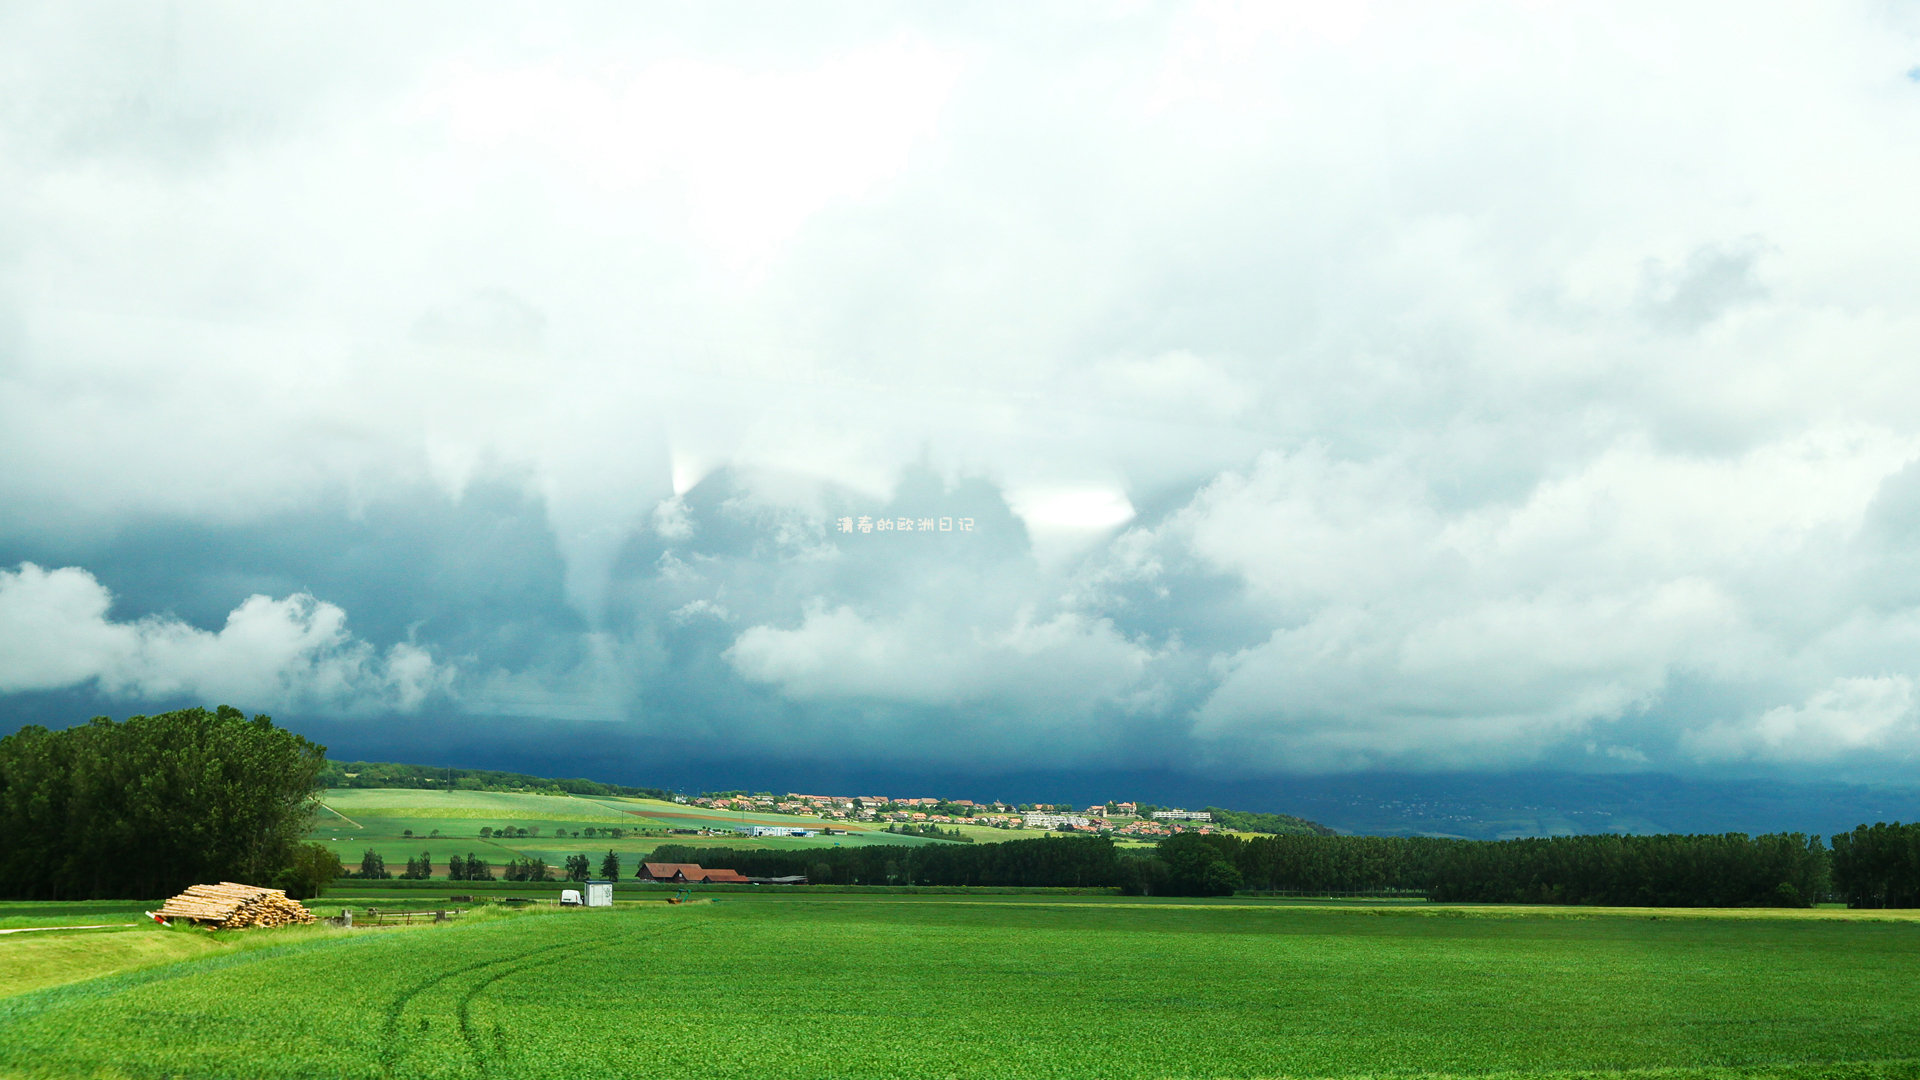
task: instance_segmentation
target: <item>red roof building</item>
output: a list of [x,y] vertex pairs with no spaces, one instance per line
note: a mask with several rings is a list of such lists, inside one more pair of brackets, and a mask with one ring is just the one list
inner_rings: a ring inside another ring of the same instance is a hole
[[717,883],[746,883],[750,880],[733,869],[715,869],[703,868],[696,864],[643,862],[637,877],[642,880],[684,883],[708,882]]

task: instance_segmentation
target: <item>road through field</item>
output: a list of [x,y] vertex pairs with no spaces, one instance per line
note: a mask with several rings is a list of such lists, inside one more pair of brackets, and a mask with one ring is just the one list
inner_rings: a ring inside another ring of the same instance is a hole
[[1910,920],[1736,917],[1530,917],[1524,908],[1483,915],[1257,905],[974,904],[941,897],[817,901],[793,899],[517,915],[404,932],[291,933],[257,948],[0,999],[0,1076],[141,1075],[283,1077],[941,1077],[1152,1078],[1659,1071],[1660,1079],[1780,1075],[1920,1076],[1920,925]]

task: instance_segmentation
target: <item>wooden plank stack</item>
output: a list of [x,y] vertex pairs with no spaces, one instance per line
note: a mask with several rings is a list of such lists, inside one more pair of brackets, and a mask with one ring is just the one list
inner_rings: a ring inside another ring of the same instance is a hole
[[222,882],[216,885],[197,884],[169,900],[156,913],[165,919],[185,919],[223,929],[234,929],[258,926],[266,927],[315,922],[314,918],[298,901],[288,898],[284,891],[230,882]]

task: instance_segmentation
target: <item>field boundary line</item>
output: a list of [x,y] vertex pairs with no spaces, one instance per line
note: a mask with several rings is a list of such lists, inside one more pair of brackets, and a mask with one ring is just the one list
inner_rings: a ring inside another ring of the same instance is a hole
[[339,817],[343,820],[347,822],[355,828],[364,830],[364,826],[350,818],[330,805],[316,798],[314,801],[318,805]]

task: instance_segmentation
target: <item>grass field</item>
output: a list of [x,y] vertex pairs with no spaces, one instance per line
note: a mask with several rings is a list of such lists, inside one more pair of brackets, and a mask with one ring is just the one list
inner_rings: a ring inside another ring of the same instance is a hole
[[[540,858],[557,867],[571,854],[588,854],[597,870],[601,856],[611,849],[620,855],[626,873],[661,844],[673,842],[746,848],[790,849],[875,844],[925,845],[946,841],[891,834],[864,824],[852,827],[818,818],[705,810],[654,800],[608,797],[568,797],[502,792],[395,789],[330,789],[319,796],[322,806],[312,837],[328,845],[350,870],[357,868],[366,849],[375,850],[396,874],[408,859],[427,852],[441,875],[452,856],[479,856],[498,867],[513,859]],[[741,823],[848,829],[835,835],[803,838],[743,836],[730,831]],[[538,835],[513,838],[480,838],[480,829],[504,826],[537,830]],[[717,836],[668,835],[671,829],[716,830]],[[584,833],[618,827],[631,833],[618,839]],[[993,829],[978,829],[980,833],[1006,834]]]
[[160,930],[64,936],[97,953],[147,941],[211,942],[206,954],[0,998],[0,1076],[456,1077],[1211,1077],[1638,1072],[1664,1077],[1920,1076],[1920,921],[1851,919],[1830,911],[1785,916],[1571,910],[1337,907],[1264,903],[789,894],[676,907],[652,902],[608,911],[559,911],[398,930],[300,930],[213,936]]

